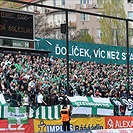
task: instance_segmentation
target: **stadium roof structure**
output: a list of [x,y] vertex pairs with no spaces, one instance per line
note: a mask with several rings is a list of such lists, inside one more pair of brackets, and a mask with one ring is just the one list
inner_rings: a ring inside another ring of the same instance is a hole
[[13,47],[9,47],[5,46],[7,47],[3,46],[0,46],[0,53],[9,54],[9,53],[14,54],[18,54],[16,53],[21,52],[22,55],[26,55],[37,56],[47,56],[49,52],[50,54],[51,52],[52,51],[44,50],[38,50],[27,48],[23,48]]

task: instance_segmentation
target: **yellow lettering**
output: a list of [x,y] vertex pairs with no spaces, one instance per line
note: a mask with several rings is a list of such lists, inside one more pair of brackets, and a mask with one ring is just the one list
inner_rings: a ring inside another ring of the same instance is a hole
[[8,30],[11,32],[15,32],[28,34],[32,34],[32,29],[23,27],[12,26],[8,26]]
[[0,30],[6,30],[6,28],[5,23],[4,25],[0,25]]

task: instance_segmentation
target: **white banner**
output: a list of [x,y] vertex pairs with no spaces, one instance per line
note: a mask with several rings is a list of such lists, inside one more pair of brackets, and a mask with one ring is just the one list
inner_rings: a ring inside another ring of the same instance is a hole
[[109,99],[110,98],[101,98],[91,97],[75,96],[73,97],[68,97],[68,98],[70,101],[73,107],[72,112],[72,114],[83,114],[98,115],[110,116],[114,115],[114,105],[112,105]]

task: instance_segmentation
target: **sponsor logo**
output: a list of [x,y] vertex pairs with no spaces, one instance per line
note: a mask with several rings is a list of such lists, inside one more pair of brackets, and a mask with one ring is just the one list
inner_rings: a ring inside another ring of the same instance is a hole
[[111,129],[115,128],[114,127],[114,123],[112,119],[109,119],[107,123],[108,124],[108,128]]
[[[54,125],[47,125],[44,120],[40,120],[40,121],[38,125],[39,130],[36,132],[59,132],[63,131],[63,128],[61,124],[59,126],[58,124]],[[99,125],[100,124],[92,125],[94,124],[90,125],[91,124],[85,125],[72,125],[71,123],[70,128],[70,130],[73,131],[88,130],[92,130],[103,129],[103,126]]]
[[[24,125],[22,124],[16,126],[17,125],[16,124],[8,124],[8,128],[0,128],[0,131],[4,131],[8,130],[12,131],[13,130],[17,130],[22,131],[20,130],[24,131],[26,129],[22,127]],[[15,125],[15,127],[13,127],[14,125]]]
[[133,121],[131,120],[132,121],[128,120],[124,120],[120,121],[122,120],[118,120],[112,121],[114,120],[110,119],[107,121],[107,125],[109,129],[118,128],[132,128],[133,126]]

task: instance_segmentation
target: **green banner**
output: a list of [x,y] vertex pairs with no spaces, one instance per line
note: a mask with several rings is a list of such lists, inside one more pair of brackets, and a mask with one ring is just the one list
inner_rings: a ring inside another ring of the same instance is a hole
[[[127,60],[126,55],[127,57],[126,51],[126,47],[118,46],[113,46],[101,44],[93,44],[89,43],[75,42],[69,41],[69,59],[72,59],[76,61],[82,61],[84,62],[91,61],[99,63],[114,64],[127,64]],[[50,39],[38,38],[36,39],[39,41],[35,42],[35,49],[49,50],[53,52],[52,53],[48,55],[51,56],[52,54],[55,58],[57,57],[62,58],[66,58],[66,41],[64,40],[58,40]],[[130,48],[129,51],[129,58],[130,64],[133,64],[133,48]]]

